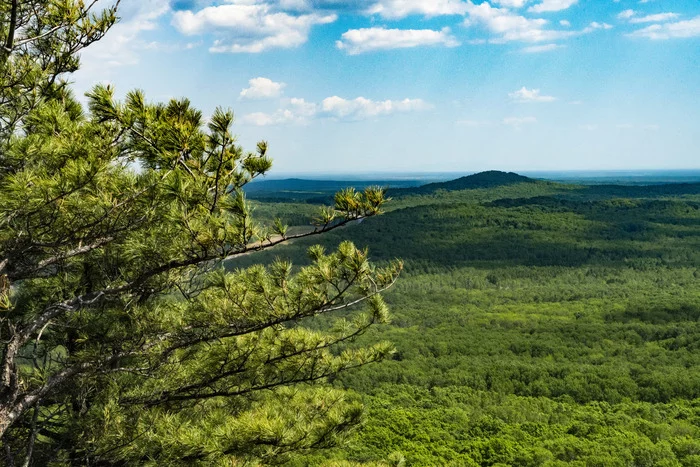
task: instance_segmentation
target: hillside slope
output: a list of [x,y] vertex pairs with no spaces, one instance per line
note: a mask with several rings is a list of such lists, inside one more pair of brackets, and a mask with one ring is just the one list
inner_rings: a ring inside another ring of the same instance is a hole
[[551,182],[545,182],[520,175],[512,172],[492,171],[485,171],[445,182],[431,183],[417,187],[411,188],[398,188],[389,190],[390,195],[397,197],[401,196],[420,195],[434,193],[441,190],[448,191],[455,191],[498,187],[505,186],[514,185],[522,183],[541,184],[548,184]]

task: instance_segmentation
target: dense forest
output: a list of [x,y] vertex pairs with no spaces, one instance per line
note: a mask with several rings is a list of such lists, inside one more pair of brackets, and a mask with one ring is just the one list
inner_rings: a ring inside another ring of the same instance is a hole
[[[366,406],[365,423],[347,447],[295,459],[290,465],[385,462],[412,465],[467,465],[700,466],[700,184],[671,184],[648,186],[585,186],[538,181],[511,174],[492,172],[419,188],[390,189],[387,213],[323,236],[296,242],[255,256],[255,261],[288,258],[298,265],[306,263],[305,250],[318,241],[330,249],[346,238],[367,249],[377,263],[402,257],[406,270],[386,298],[392,309],[393,323],[373,329],[358,340],[364,344],[390,340],[396,350],[388,360],[343,373],[331,383],[354,391]],[[301,202],[254,202],[260,218],[279,218],[301,230],[308,229],[317,207],[314,200]],[[227,264],[231,270],[247,265],[245,256]]]
[[[0,0],[0,464],[4,466],[336,466],[340,467],[465,466],[700,466],[700,186],[688,172],[664,172],[655,184],[644,182],[645,174],[617,173],[617,185],[603,183],[593,171],[587,182],[544,180],[493,170],[446,181],[444,172],[405,175],[380,170],[449,169],[483,164],[561,167],[584,156],[588,166],[656,166],[662,146],[667,167],[694,163],[693,88],[684,94],[681,83],[693,83],[694,75],[668,73],[677,83],[660,81],[652,72],[675,68],[650,61],[648,71],[635,69],[625,88],[643,90],[666,116],[654,124],[626,93],[602,94],[593,73],[581,74],[601,98],[585,104],[631,118],[613,138],[569,137],[577,122],[558,112],[541,117],[490,116],[489,121],[462,120],[474,133],[450,130],[461,105],[481,100],[488,110],[529,102],[584,103],[585,88],[549,95],[537,88],[506,92],[505,82],[453,73],[470,69],[487,78],[518,70],[518,82],[528,75],[507,56],[469,63],[461,52],[454,67],[431,48],[430,61],[378,58],[393,48],[460,47],[464,27],[437,26],[438,16],[447,16],[490,36],[465,35],[463,43],[526,43],[518,62],[533,52],[580,53],[558,41],[613,30],[654,39],[694,35],[682,13],[608,12],[616,26],[583,16],[546,27],[550,20],[519,15],[564,10],[578,2],[547,0],[525,7],[525,1],[263,1]],[[352,171],[355,180],[269,179],[274,157],[284,169]],[[274,62],[201,59],[198,51],[261,54],[269,48],[300,50],[295,56],[268,55]],[[419,15],[431,29],[388,28],[389,22]],[[240,90],[236,112],[222,105],[247,73],[249,87]],[[272,145],[250,126],[291,125],[289,132],[264,129]],[[320,38],[335,46],[333,56],[306,44]],[[236,120],[257,143],[240,145]],[[564,69],[549,82],[568,82],[573,72]],[[352,55],[374,52],[364,66]],[[274,68],[278,82],[258,74]],[[481,139],[508,143],[488,149]],[[387,71],[379,87],[373,71]],[[579,123],[578,129],[595,130],[599,125]],[[594,117],[581,106],[575,117]]]

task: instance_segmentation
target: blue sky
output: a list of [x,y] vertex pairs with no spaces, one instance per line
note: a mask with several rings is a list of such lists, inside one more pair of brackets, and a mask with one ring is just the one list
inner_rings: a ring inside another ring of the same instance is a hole
[[134,88],[143,89],[153,102],[186,96],[207,115],[217,106],[232,108],[236,116],[235,132],[244,146],[252,148],[258,139],[268,140],[277,173],[402,172],[504,170],[588,170],[700,168],[700,1],[693,0],[121,0],[121,21],[103,40],[83,52],[82,69],[73,78],[80,94],[98,82],[111,82],[120,96]]

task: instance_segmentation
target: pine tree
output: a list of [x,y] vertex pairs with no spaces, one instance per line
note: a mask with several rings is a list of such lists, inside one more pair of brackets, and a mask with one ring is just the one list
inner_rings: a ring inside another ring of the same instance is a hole
[[[65,77],[78,68],[78,52],[101,38],[116,21],[116,7],[98,12],[81,0],[0,1],[0,342],[0,437],[6,465],[84,464],[97,465],[158,465],[278,462],[287,454],[337,445],[360,422],[361,406],[345,393],[322,383],[340,371],[381,359],[392,350],[388,344],[357,348],[349,343],[372,325],[389,319],[380,293],[394,282],[401,264],[377,268],[368,262],[367,253],[346,242],[329,254],[319,247],[309,249],[310,265],[296,271],[285,261],[227,273],[222,264],[228,258],[260,251],[300,237],[322,233],[364,217],[378,214],[385,200],[383,189],[346,190],[336,195],[335,206],[322,211],[315,230],[290,237],[284,225],[260,226],[251,217],[242,187],[271,168],[265,141],[252,152],[243,151],[232,133],[233,113],[218,108],[208,120],[186,99],[150,104],[140,91],[129,92],[123,102],[115,100],[111,86],[98,86],[89,93],[87,110],[72,96]],[[333,326],[324,330],[306,324],[319,314],[340,313]]]

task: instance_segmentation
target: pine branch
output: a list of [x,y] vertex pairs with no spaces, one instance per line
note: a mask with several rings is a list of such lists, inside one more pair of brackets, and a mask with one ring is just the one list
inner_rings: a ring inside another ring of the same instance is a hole
[[11,8],[10,17],[7,36],[6,41],[3,48],[6,53],[4,58],[6,59],[12,51],[14,46],[14,38],[16,30],[17,25],[17,21],[18,9],[19,0],[11,0]]
[[57,255],[47,258],[39,262],[33,270],[24,274],[33,274],[51,265],[64,260],[87,253],[96,249],[104,246],[113,241],[115,237],[111,236],[98,239],[90,244],[81,246],[72,250],[57,254]]

